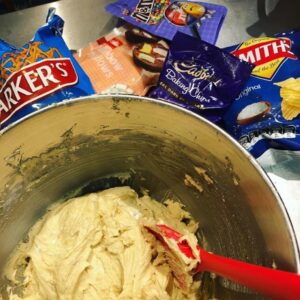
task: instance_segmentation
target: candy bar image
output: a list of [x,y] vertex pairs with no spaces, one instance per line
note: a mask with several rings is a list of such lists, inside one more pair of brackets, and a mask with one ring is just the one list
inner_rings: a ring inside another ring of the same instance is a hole
[[137,65],[150,72],[159,72],[162,70],[164,63],[166,57],[168,52],[168,47],[166,43],[165,42],[161,43],[159,42],[157,43],[143,43],[136,46],[133,50],[133,59],[136,65]]
[[204,16],[206,12],[206,11],[205,7],[199,4],[191,3],[183,3],[181,7],[186,13],[194,17],[195,18],[200,18]]
[[128,7],[122,9],[122,15],[125,16],[129,16],[129,15],[134,18],[137,22],[142,22],[147,23],[151,25],[155,25],[159,23],[163,18],[166,7],[170,4],[170,0],[157,0],[153,1],[145,0],[140,0],[132,12],[126,8]]
[[164,48],[169,49],[169,45],[167,44],[168,43],[163,40],[159,40],[158,42],[158,46],[159,45]]
[[166,18],[172,23],[178,26],[183,26],[192,24],[201,18],[206,14],[206,8],[200,4],[185,2],[178,1],[171,4],[167,9],[165,13]]
[[238,114],[237,119],[237,124],[241,125],[245,125],[253,123],[259,121],[269,113],[271,109],[271,105],[270,102],[265,101],[262,101],[254,103],[248,105]]
[[187,24],[187,13],[179,6],[175,3],[173,3],[167,9],[165,14],[167,19],[172,23],[179,26],[183,26]]
[[170,0],[156,0],[153,4],[150,17],[149,24],[154,25],[158,23],[162,20],[164,16],[165,10],[170,3]]
[[158,38],[138,28],[132,28],[134,29],[127,30],[125,33],[125,37],[128,42],[131,43],[135,44],[136,43],[142,43],[144,42],[149,43],[153,43],[158,41]]

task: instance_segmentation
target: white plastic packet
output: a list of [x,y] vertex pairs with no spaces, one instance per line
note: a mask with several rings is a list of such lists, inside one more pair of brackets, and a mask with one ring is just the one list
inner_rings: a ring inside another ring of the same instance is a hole
[[294,228],[297,239],[300,243],[300,171],[300,151],[294,151],[270,149],[257,159],[258,161],[267,173],[271,180],[274,184],[282,199],[289,215]]

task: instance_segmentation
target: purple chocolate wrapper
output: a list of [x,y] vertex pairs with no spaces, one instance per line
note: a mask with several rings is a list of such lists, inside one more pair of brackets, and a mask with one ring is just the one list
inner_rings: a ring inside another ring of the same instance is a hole
[[162,72],[160,76],[158,86],[150,91],[149,96],[155,98],[164,100],[178,105],[200,114],[213,122],[218,122],[221,118],[226,107],[228,107],[241,91],[245,83],[249,77],[254,66],[233,56],[233,55],[208,43],[182,33],[177,33],[173,40]]
[[200,36],[202,40],[215,44],[221,27],[227,12],[226,7],[214,4],[195,1],[154,0],[119,0],[106,6],[106,10],[110,13],[157,36],[159,36],[168,40],[172,40],[177,31],[192,35]]

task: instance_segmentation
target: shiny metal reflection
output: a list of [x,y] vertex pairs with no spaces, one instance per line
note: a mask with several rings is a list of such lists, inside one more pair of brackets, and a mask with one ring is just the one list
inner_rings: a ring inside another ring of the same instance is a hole
[[[0,137],[0,258],[3,263],[11,250],[36,220],[45,210],[48,205],[61,198],[76,193],[83,193],[115,185],[128,184],[141,193],[145,190],[149,190],[152,196],[161,199],[172,197],[182,202],[200,223],[199,240],[206,248],[217,253],[251,262],[270,266],[274,261],[279,268],[299,272],[299,254],[293,230],[282,202],[274,188],[262,170],[251,156],[226,134],[200,117],[172,105],[145,98],[135,97],[96,96],[72,100],[37,113],[5,131]],[[200,299],[213,296],[219,299],[260,299],[257,295],[250,294],[245,290],[221,279],[212,280],[206,273],[204,280],[205,295]],[[197,167],[204,169],[213,182],[207,180]],[[186,182],[187,175],[191,177],[199,186]]]

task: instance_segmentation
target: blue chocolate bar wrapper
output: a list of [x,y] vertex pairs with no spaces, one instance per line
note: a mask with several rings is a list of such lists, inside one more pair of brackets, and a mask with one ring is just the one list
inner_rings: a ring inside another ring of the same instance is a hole
[[249,77],[254,66],[237,58],[223,50],[217,47],[193,37],[181,33],[177,33],[173,40],[162,72],[161,73],[157,87],[151,90],[148,96],[167,101],[178,105],[200,114],[213,122],[218,122],[224,113],[224,111],[232,102],[240,92]]
[[106,6],[106,10],[110,13],[138,27],[155,35],[171,41],[176,33],[177,32],[182,32],[191,35],[200,36],[202,40],[215,44],[221,27],[227,12],[226,7],[210,3],[206,3],[197,1],[185,1],[163,0],[119,0]]

